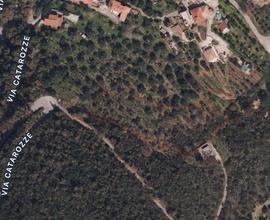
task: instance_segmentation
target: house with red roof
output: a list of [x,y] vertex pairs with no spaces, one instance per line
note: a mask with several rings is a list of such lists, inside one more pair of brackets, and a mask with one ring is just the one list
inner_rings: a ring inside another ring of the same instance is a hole
[[57,29],[61,27],[64,20],[63,15],[63,14],[59,12],[54,11],[49,14],[48,18],[44,19],[42,22],[43,25],[49,27],[53,29]]
[[221,32],[224,34],[228,33],[230,31],[228,27],[228,22],[226,20],[222,20],[222,21],[218,23],[218,26]]
[[120,21],[124,22],[126,19],[131,10],[131,8],[123,5],[122,6],[121,2],[114,0],[110,0],[109,5],[110,11],[115,15],[119,17]]
[[210,7],[206,4],[201,4],[203,5],[200,5],[194,8],[190,9],[190,14],[191,14],[193,19],[196,24],[201,25],[206,21],[209,15],[210,11]]
[[87,6],[91,8],[92,7],[98,7],[99,5],[99,1],[97,0],[70,0],[70,2],[71,2],[78,5],[81,4],[87,5]]

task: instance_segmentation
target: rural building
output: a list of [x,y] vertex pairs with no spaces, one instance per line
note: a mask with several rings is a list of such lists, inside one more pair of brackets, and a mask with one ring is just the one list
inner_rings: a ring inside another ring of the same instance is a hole
[[228,24],[226,20],[222,20],[218,25],[219,28],[222,33],[225,34],[229,32]]
[[76,24],[79,20],[79,16],[71,13],[63,17],[65,18],[65,19],[71,22]]
[[186,11],[180,12],[180,16],[182,17],[183,21],[186,26],[191,26],[194,22],[194,21],[191,15],[188,10],[184,10]]
[[207,143],[206,143],[202,145],[198,148],[198,150],[203,159],[206,160],[212,157],[215,157],[215,151],[212,145],[213,144]]
[[128,7],[121,4],[122,3],[115,0],[111,0],[109,3],[109,7],[112,13],[120,18],[120,21],[124,22],[126,19],[131,10],[132,9]]
[[89,7],[98,7],[99,5],[99,1],[97,0],[71,0],[69,1],[75,4],[79,4],[77,5],[82,4],[87,5]]
[[64,20],[63,15],[63,14],[59,12],[53,11],[53,13],[49,14],[48,18],[44,19],[42,23],[45,26],[49,27],[53,29],[57,29],[61,27]]
[[207,4],[204,4],[200,5],[192,9],[190,9],[190,12],[195,23],[199,25],[203,24],[207,19],[209,15],[210,11],[210,9],[208,5]]
[[203,50],[203,55],[206,61],[210,63],[216,62],[219,61],[219,56],[215,48],[211,46],[208,47]]

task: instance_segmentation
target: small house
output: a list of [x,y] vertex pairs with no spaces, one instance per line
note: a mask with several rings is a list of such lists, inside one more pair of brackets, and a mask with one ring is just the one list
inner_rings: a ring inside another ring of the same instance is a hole
[[115,0],[111,0],[109,3],[109,7],[112,13],[119,17],[120,21],[124,22],[126,19],[131,10],[131,8],[123,5],[122,6],[121,2],[119,2]]
[[206,61],[210,63],[213,63],[219,61],[219,56],[215,48],[211,46],[208,47],[203,50],[203,55]]
[[181,12],[180,11],[180,15],[183,20],[184,23],[187,27],[192,25],[194,22],[194,21],[191,15],[188,10],[186,10]]
[[222,20],[218,25],[219,28],[222,33],[225,34],[229,32],[230,31],[228,27],[228,24],[226,20]]
[[53,29],[57,29],[61,27],[64,20],[63,15],[63,14],[59,12],[54,11],[50,14],[49,14],[48,18],[44,19],[42,23],[45,26],[49,27]]
[[92,7],[98,7],[99,5],[99,1],[97,0],[70,0],[70,2],[71,2],[78,5],[81,4],[87,5],[87,6],[91,8]]
[[202,25],[207,19],[209,15],[210,11],[210,9],[208,5],[207,4],[204,4],[200,5],[192,9],[190,9],[190,12],[195,23],[199,25]]

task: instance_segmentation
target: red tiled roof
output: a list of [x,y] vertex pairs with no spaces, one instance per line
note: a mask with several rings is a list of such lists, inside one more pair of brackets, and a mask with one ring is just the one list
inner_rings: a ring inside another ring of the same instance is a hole
[[228,25],[226,21],[225,20],[221,21],[218,25],[219,29],[223,32],[227,27],[228,29]]
[[98,4],[93,0],[69,0],[73,3],[76,4],[80,4],[81,3],[86,5],[90,7],[98,7]]
[[120,21],[124,22],[126,19],[131,10],[132,9],[128,7],[121,4],[122,3],[115,0],[111,0],[109,6],[111,10],[114,13],[118,15],[116,16],[120,16]]
[[203,5],[198,7],[197,7],[190,10],[190,12],[194,20],[197,24],[200,24],[204,22],[207,18],[208,12],[209,14],[209,9],[207,5]]
[[45,18],[43,24],[46,26],[48,26],[52,28],[56,29],[60,27],[61,27],[62,23],[63,23],[63,19],[62,15],[56,15],[50,14],[46,20]]

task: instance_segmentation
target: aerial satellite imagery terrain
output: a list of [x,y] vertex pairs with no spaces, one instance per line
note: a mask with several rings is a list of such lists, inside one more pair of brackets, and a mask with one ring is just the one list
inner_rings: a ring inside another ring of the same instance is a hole
[[0,0],[0,220],[270,220],[270,0]]

